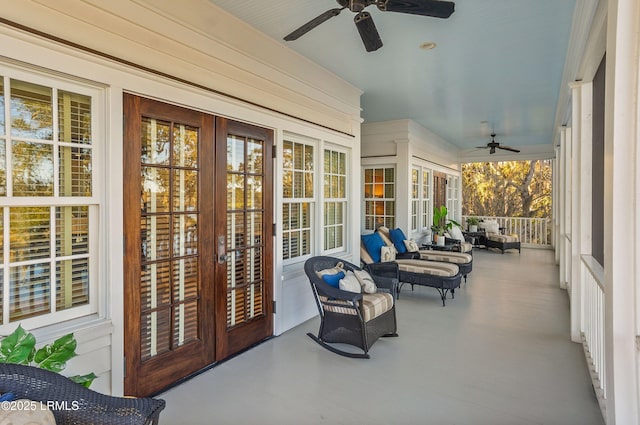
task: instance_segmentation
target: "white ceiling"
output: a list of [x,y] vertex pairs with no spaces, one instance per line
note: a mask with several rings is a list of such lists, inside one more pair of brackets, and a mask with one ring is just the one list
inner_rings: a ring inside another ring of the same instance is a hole
[[[456,10],[448,20],[380,11],[374,6],[368,7],[385,46],[372,54],[365,51],[353,21],[353,13],[346,10],[295,41],[286,42],[281,39],[296,28],[327,10],[338,6],[334,0],[210,0],[224,9],[336,74],[363,90],[362,116],[366,122],[411,118],[463,150],[488,143],[492,128],[498,135],[495,141],[517,148],[538,145],[552,146],[557,108],[574,9],[576,0],[456,0]],[[418,47],[427,40],[437,43],[435,50],[423,50]]]

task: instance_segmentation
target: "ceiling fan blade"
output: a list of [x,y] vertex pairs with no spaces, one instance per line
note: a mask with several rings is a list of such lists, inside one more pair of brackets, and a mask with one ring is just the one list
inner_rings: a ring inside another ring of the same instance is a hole
[[336,8],[328,10],[327,11],[308,22],[303,25],[286,36],[284,38],[285,41],[291,41],[295,40],[331,18],[336,16],[340,14],[344,7],[342,8]]
[[377,50],[383,46],[381,39],[369,12],[360,12],[355,16],[354,21],[365,47],[367,52],[371,52]]
[[520,150],[513,148],[512,148],[508,146],[501,145],[497,148],[510,151],[518,153],[520,152]]
[[386,11],[413,14],[432,17],[443,18],[449,18],[455,9],[455,3],[447,1],[425,0],[384,0],[377,3],[378,8],[382,11]]
[[481,149],[485,149],[490,147],[486,145],[482,146],[477,146],[474,148]]

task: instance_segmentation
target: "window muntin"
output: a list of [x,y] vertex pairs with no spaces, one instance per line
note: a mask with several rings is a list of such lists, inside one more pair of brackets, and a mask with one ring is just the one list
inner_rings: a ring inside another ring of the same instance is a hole
[[395,168],[383,168],[364,168],[364,192],[365,214],[364,228],[370,230],[374,230],[379,226],[383,225],[391,229],[395,227]]
[[324,153],[324,236],[323,247],[324,251],[337,251],[345,249],[346,239],[345,233],[346,229],[346,216],[347,200],[346,196],[347,188],[347,157],[346,153],[325,148]]
[[96,311],[97,305],[95,298],[97,259],[96,255],[98,202],[94,195],[94,148],[93,132],[97,90],[67,82],[6,69],[0,79],[0,194],[5,205],[0,211],[0,325],[8,325],[17,321],[29,320],[28,326],[38,326],[82,316]]
[[315,204],[314,191],[314,146],[300,141],[284,140],[283,145],[283,236],[283,259],[288,260],[307,256],[311,254],[312,250],[313,209]]

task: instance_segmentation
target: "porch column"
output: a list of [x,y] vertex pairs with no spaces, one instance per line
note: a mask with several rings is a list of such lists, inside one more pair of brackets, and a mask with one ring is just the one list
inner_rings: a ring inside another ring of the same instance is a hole
[[638,331],[640,319],[638,313],[638,272],[640,225],[640,209],[638,189],[640,183],[638,172],[639,166],[638,147],[640,143],[638,124],[639,71],[638,60],[640,49],[638,34],[640,27],[640,3],[636,0],[608,0],[606,63],[605,139],[604,251],[605,291],[605,349],[607,377],[606,387],[608,400],[606,412],[608,424],[623,424],[638,423],[640,415],[638,403]]
[[581,343],[583,327],[583,297],[584,267],[582,267],[582,255],[591,255],[591,226],[592,194],[591,190],[592,182],[592,111],[593,107],[592,82],[586,83],[574,83],[570,84],[572,91],[572,134],[571,141],[573,157],[571,175],[572,196],[571,201],[573,206],[571,216],[571,271],[570,275],[572,279],[570,300],[571,308],[571,338],[573,342]]
[[569,127],[562,127],[560,141],[561,139],[559,166],[561,171],[560,176],[560,188],[559,197],[560,205],[559,216],[560,238],[559,242],[560,252],[560,287],[564,289],[570,289],[569,285],[570,279],[570,245],[571,237],[570,233],[571,201],[571,189],[570,185],[571,171],[571,140]]
[[396,218],[395,222],[397,227],[401,228],[408,236],[410,232],[411,198],[411,166],[412,150],[409,139],[398,139],[394,141],[396,145],[396,212]]

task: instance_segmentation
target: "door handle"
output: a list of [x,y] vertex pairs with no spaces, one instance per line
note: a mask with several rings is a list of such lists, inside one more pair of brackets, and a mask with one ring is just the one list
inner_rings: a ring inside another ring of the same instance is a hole
[[228,257],[226,254],[226,241],[225,236],[220,236],[218,237],[217,248],[217,260],[219,264],[223,264],[227,262]]

